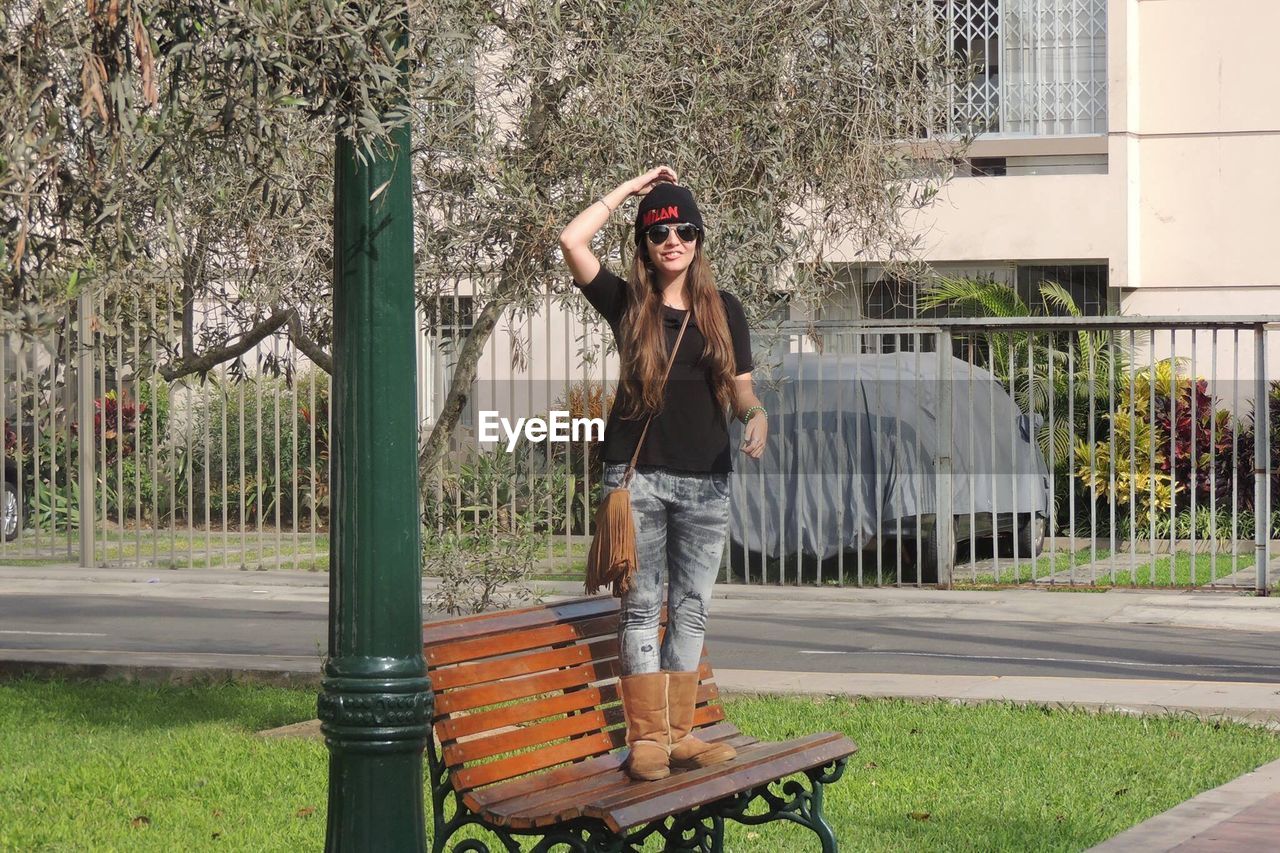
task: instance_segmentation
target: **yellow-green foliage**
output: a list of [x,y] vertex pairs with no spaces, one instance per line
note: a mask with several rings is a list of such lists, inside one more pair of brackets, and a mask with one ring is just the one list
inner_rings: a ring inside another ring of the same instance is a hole
[[[1115,412],[1104,417],[1110,423],[1110,438],[1091,445],[1080,439],[1075,444],[1076,475],[1098,500],[1115,501],[1117,507],[1133,506],[1139,527],[1149,522],[1153,510],[1157,515],[1169,512],[1175,493],[1183,490],[1163,469],[1167,469],[1168,457],[1162,442],[1157,442],[1149,412],[1153,380],[1156,399],[1169,400],[1170,388],[1189,389],[1192,380],[1186,377],[1175,377],[1176,366],[1169,359],[1156,363],[1154,372],[1147,370],[1135,373],[1132,384],[1125,388],[1117,400]],[[1112,480],[1114,456],[1114,485]]]
[[[1158,471],[1166,456],[1158,449],[1154,455],[1157,470],[1153,476],[1151,469],[1152,433],[1151,424],[1138,414],[1131,418],[1127,410],[1108,416],[1116,440],[1098,442],[1093,447],[1093,458],[1090,460],[1090,445],[1084,441],[1077,441],[1075,451],[1078,477],[1097,499],[1114,500],[1118,507],[1127,507],[1134,502],[1135,516],[1140,525],[1149,521],[1151,512],[1167,513],[1171,505],[1174,491],[1181,488],[1174,485],[1171,476]],[[1133,430],[1133,443],[1131,452],[1129,440],[1131,425]],[[1112,481],[1112,458],[1114,454],[1114,487]]]

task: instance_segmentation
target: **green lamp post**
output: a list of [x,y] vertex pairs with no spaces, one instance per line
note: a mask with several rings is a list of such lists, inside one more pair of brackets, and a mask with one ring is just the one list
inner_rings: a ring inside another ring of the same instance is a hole
[[361,163],[351,143],[340,137],[337,142],[335,200],[334,352],[329,643],[318,712],[330,754],[327,851],[425,851],[422,754],[430,729],[432,698],[422,654],[420,548],[416,450],[413,242],[409,128],[405,128]]

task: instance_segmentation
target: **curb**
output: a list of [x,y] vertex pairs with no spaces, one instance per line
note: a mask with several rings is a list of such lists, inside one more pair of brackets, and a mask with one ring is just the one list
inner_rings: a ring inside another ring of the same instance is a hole
[[280,668],[257,668],[210,666],[169,666],[158,664],[89,663],[47,660],[0,660],[0,681],[23,679],[81,681],[103,681],[144,684],[199,685],[234,683],[286,688],[309,687],[320,688],[323,678],[321,671]]

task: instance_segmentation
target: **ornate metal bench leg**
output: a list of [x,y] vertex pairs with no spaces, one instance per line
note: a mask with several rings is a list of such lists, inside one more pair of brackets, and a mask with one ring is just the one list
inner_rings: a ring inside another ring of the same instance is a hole
[[723,853],[724,847],[724,819],[721,815],[717,814],[712,817],[712,824],[711,833],[709,839],[710,845],[707,849],[713,853]]
[[444,817],[444,803],[451,790],[447,780],[447,772],[443,766],[437,750],[434,735],[428,739],[426,748],[432,805],[431,849],[433,853],[442,853],[452,833]]
[[816,768],[806,772],[811,784],[811,791],[808,796],[808,820],[804,821],[818,836],[821,842],[823,853],[836,853],[838,847],[834,832],[823,813],[824,793],[824,786],[839,779],[844,771],[846,760],[842,759],[822,768]]
[[[717,814],[745,825],[759,825],[776,820],[788,820],[810,829],[818,836],[824,853],[835,853],[838,847],[834,832],[823,814],[823,786],[840,779],[847,760],[841,759],[823,767],[811,769],[805,773],[810,783],[808,789],[797,779],[779,780],[741,793],[721,801],[717,808]],[[767,809],[762,813],[748,814],[751,808],[759,800]],[[781,794],[770,789],[780,784]]]
[[570,825],[566,828],[550,832],[531,848],[530,853],[549,853],[563,849],[572,853],[594,853],[598,851],[621,849],[610,845],[610,838],[589,827],[584,827],[577,825]]
[[724,821],[719,813],[708,813],[703,809],[696,810],[652,823],[633,838],[640,840],[655,832],[664,838],[664,851],[674,851],[678,853],[716,853],[723,851]]
[[837,844],[833,830],[822,812],[823,800],[823,783],[814,781],[812,792],[810,796],[810,811],[808,824],[818,836],[821,842],[823,853],[837,853]]

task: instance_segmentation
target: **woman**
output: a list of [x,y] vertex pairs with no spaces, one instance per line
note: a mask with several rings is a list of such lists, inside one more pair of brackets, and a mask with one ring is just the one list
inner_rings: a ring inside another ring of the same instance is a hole
[[[699,767],[726,761],[736,754],[728,744],[706,744],[691,735],[701,652],[711,590],[717,575],[729,516],[729,475],[732,468],[726,411],[746,423],[743,452],[759,460],[767,438],[766,414],[752,388],[750,339],[742,306],[734,296],[716,289],[704,249],[704,223],[690,190],[677,184],[675,171],[663,165],[621,185],[582,211],[562,232],[559,243],[576,285],[611,326],[621,355],[622,381],[604,433],[604,490],[618,489],[649,414],[653,414],[629,488],[636,535],[638,566],[628,591],[622,595],[619,637],[622,676],[620,682],[630,752],[626,767],[633,779],[655,780],[669,776],[669,767]],[[602,266],[589,247],[591,240],[621,203],[634,194],[641,197],[635,220],[636,249],[626,281]],[[658,639],[664,575],[668,582],[668,629],[659,650]],[[665,385],[666,362],[687,314],[689,321]]]

